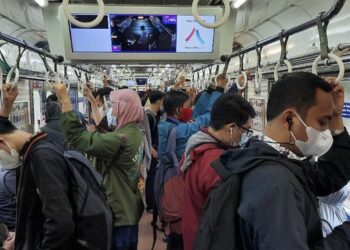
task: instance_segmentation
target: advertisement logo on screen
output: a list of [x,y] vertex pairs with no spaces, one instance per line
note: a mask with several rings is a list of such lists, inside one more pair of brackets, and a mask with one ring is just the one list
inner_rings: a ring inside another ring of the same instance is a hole
[[200,32],[198,29],[193,28],[189,35],[186,37],[185,41],[188,42],[193,38],[194,34],[196,34],[196,36],[199,42],[203,45],[205,44],[205,42],[203,38],[201,37]]

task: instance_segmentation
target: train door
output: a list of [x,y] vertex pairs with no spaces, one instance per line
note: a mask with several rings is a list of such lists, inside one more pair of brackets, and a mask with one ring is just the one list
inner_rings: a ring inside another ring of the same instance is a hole
[[42,100],[41,102],[42,96],[42,82],[37,82],[37,81],[32,83],[33,91],[32,90],[33,106],[33,117],[34,123],[33,121],[34,128],[34,132],[37,132],[41,126],[42,114],[42,110],[41,105],[42,107]]

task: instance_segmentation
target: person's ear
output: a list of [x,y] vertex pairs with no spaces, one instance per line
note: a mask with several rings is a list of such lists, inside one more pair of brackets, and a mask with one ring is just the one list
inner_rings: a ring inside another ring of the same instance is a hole
[[180,116],[182,115],[182,112],[181,108],[177,108],[176,110],[176,114]]
[[292,128],[295,115],[295,111],[290,109],[283,112],[281,116],[280,121],[283,127],[289,130],[293,129]]

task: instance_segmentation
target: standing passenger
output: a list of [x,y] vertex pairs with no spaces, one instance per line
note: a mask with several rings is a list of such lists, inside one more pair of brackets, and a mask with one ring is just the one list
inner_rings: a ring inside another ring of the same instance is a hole
[[[187,142],[191,136],[199,131],[203,127],[209,126],[212,107],[214,103],[222,94],[228,81],[222,76],[218,78],[218,84],[215,89],[208,88],[207,92],[202,94],[193,112],[190,106],[190,100],[188,95],[182,91],[172,90],[164,97],[164,108],[167,115],[167,119],[159,123],[159,134],[158,157],[160,160],[165,155],[170,131],[175,127],[177,127],[176,136],[176,148],[175,152],[178,160],[180,159],[185,150]],[[176,249],[183,249],[183,244],[181,226],[181,221],[170,224],[170,233],[168,237],[168,243],[167,250]],[[192,116],[192,112],[196,114],[195,116]],[[189,122],[194,119],[196,121]]]
[[163,104],[164,94],[160,91],[152,91],[149,95],[150,105],[150,109],[146,112],[148,117],[149,125],[151,132],[152,147],[151,151],[152,159],[150,168],[147,174],[146,185],[146,206],[147,204],[146,210],[149,211],[153,210],[154,196],[153,188],[155,172],[158,161],[157,159],[158,155],[157,151],[158,149],[158,125],[161,115],[162,110],[163,112]]
[[[267,127],[257,140],[250,140],[246,149],[228,152],[221,157],[221,164],[227,170],[243,175],[241,184],[240,199],[238,210],[238,225],[243,250],[257,249],[263,250],[328,249],[350,249],[350,223],[345,223],[335,228],[333,232],[324,238],[322,234],[321,220],[317,209],[318,205],[316,196],[324,196],[334,192],[345,186],[350,181],[350,137],[343,124],[342,113],[344,102],[344,88],[331,79],[327,82],[321,78],[310,73],[298,72],[285,75],[273,85],[269,98],[267,108]],[[317,163],[310,162],[310,157],[320,157]]]
[[137,249],[138,239],[138,223],[142,215],[144,207],[141,195],[138,186],[138,182],[140,175],[139,165],[142,160],[143,146],[143,137],[138,127],[138,123],[142,121],[144,111],[141,105],[141,101],[135,91],[126,89],[111,92],[110,99],[112,104],[113,114],[118,120],[118,125],[116,131],[107,133],[89,132],[79,123],[78,117],[72,111],[72,107],[68,93],[64,85],[56,84],[56,92],[62,104],[62,127],[68,142],[72,143],[76,148],[94,157],[94,164],[97,170],[102,174],[107,193],[107,199],[114,213],[115,218],[114,225],[114,241],[116,250],[132,250]]
[[20,165],[20,156],[23,160],[22,165],[19,170],[19,176],[17,192],[17,212],[15,250],[58,249],[77,249],[77,240],[74,236],[75,226],[73,216],[73,209],[70,201],[69,192],[68,168],[64,159],[51,149],[42,148],[38,150],[38,147],[52,145],[44,133],[33,135],[23,131],[18,130],[8,119],[10,113],[14,102],[18,94],[17,87],[11,87],[4,84],[2,88],[3,99],[3,103],[0,113],[0,165],[6,168],[12,166]]
[[184,177],[184,202],[182,216],[182,227],[184,242],[184,250],[193,250],[195,237],[197,231],[202,210],[204,206],[210,191],[221,179],[218,173],[211,167],[211,163],[219,158],[222,153],[231,148],[238,148],[251,136],[253,131],[250,130],[251,125],[251,121],[255,116],[255,112],[252,106],[243,98],[231,93],[223,94],[214,104],[211,114],[210,128],[204,128],[199,132],[193,135],[187,143],[186,151],[184,155],[185,159],[179,164]]

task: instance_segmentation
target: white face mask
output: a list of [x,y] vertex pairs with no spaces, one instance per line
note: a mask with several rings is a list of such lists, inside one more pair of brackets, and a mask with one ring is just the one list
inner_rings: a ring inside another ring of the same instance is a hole
[[110,108],[107,112],[106,117],[107,115],[108,125],[111,126],[115,126],[116,128],[117,124],[117,120],[116,117],[112,115],[113,111],[112,113],[112,108]]
[[10,154],[4,150],[0,150],[0,167],[3,169],[9,170],[14,169],[20,166],[19,156],[18,152],[14,149],[11,148],[10,153]]
[[296,114],[297,116],[306,128],[306,132],[308,139],[305,143],[305,141],[297,140],[293,133],[291,131],[291,134],[293,137],[295,141],[295,145],[297,146],[304,156],[314,156],[319,157],[323,155],[328,152],[331,147],[333,143],[333,138],[329,129],[326,130],[321,132],[311,127],[307,126],[303,120],[302,120],[298,114]]

